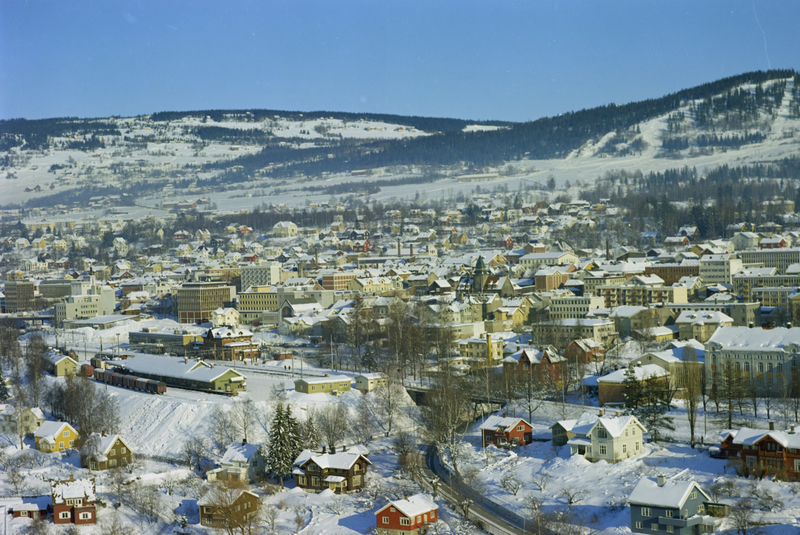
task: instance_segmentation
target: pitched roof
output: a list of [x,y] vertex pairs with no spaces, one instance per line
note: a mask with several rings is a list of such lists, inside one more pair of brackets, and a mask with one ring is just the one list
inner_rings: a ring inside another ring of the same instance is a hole
[[531,425],[527,421],[522,418],[516,417],[505,417],[494,415],[489,417],[488,417],[484,423],[480,425],[479,429],[484,430],[496,430],[501,427],[505,429],[515,427],[520,421],[531,428]]
[[412,518],[434,510],[438,510],[438,506],[428,497],[421,493],[409,497],[405,499],[393,501],[388,504],[376,512],[376,515],[379,514],[388,507],[392,506],[396,508],[408,518]]
[[640,479],[627,501],[633,504],[647,505],[677,509],[681,508],[691,492],[695,488],[705,496],[708,501],[711,501],[710,497],[702,490],[696,482],[692,481],[685,481],[668,479],[660,488],[656,478],[645,478]]
[[259,448],[257,445],[248,443],[237,443],[239,442],[229,445],[221,460],[221,463],[225,463],[242,462],[249,463]]

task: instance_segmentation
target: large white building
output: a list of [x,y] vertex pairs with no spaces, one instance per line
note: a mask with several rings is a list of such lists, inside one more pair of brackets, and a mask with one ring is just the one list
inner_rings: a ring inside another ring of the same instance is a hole
[[730,284],[732,281],[732,276],[742,269],[743,261],[732,254],[714,254],[701,257],[699,261],[699,275],[703,283],[707,285],[720,284]]
[[565,296],[555,296],[551,298],[549,309],[549,315],[550,319],[555,320],[575,318],[585,318],[588,313],[592,310],[604,307],[605,303],[605,299],[599,296],[587,295],[581,296],[567,295]]
[[259,260],[252,265],[245,266],[241,268],[241,288],[246,289],[255,286],[266,286],[275,285],[280,283],[280,263],[276,262],[264,262]]
[[733,373],[740,377],[752,379],[758,385],[774,389],[774,393],[778,394],[792,381],[792,369],[797,367],[800,360],[800,328],[779,328],[767,329],[740,327],[720,327],[705,344],[705,362],[706,370],[710,377],[725,370],[730,364]]
[[82,295],[73,295],[66,297],[63,303],[58,303],[54,306],[56,323],[59,327],[65,320],[94,318],[95,317],[113,314],[116,306],[115,295],[114,290],[107,286],[96,284],[91,287],[88,294]]

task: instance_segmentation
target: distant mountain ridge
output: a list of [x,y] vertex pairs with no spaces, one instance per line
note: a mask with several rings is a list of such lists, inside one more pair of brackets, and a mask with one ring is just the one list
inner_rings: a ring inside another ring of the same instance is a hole
[[147,192],[169,185],[179,189],[211,187],[256,181],[330,177],[367,169],[426,168],[449,175],[462,170],[498,169],[509,163],[522,161],[609,158],[632,164],[631,157],[680,159],[720,154],[760,143],[791,142],[800,131],[800,76],[795,70],[768,70],[732,76],[660,97],[621,105],[611,104],[522,123],[364,113],[318,111],[308,112],[259,109],[228,109],[163,112],[129,118],[118,117],[87,119],[69,117],[37,120],[16,119],[0,121],[0,189],[14,184],[2,179],[21,178],[44,182],[34,196],[41,201],[78,199],[90,191],[105,194],[106,189]]

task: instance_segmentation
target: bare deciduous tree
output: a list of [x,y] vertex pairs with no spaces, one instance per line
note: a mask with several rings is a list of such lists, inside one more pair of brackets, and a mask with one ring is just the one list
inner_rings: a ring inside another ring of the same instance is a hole
[[252,400],[249,399],[234,403],[230,412],[230,418],[234,429],[239,433],[240,437],[247,441],[251,438],[248,435],[252,434],[253,428],[257,420],[255,403]]
[[330,448],[335,448],[343,440],[346,435],[348,427],[347,410],[343,403],[331,403],[326,405],[318,412],[319,428],[323,438]]

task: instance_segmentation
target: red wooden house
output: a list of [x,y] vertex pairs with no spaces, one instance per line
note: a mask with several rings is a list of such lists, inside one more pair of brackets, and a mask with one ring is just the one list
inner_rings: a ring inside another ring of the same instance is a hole
[[728,457],[740,456],[742,472],[758,475],[773,474],[794,480],[800,479],[800,435],[795,432],[794,426],[788,431],[775,431],[773,422],[770,422],[770,430],[742,428],[737,431],[729,431],[720,435],[721,443],[720,450]]
[[532,426],[522,418],[504,416],[490,416],[480,427],[482,438],[482,444],[486,446],[494,444],[499,447],[514,447],[520,445],[528,445],[532,440]]
[[592,339],[583,339],[581,340],[574,340],[564,351],[564,357],[570,362],[589,364],[596,362],[600,362],[604,360],[604,351],[601,345],[596,341]]
[[96,523],[96,509],[95,505],[96,499],[94,478],[76,479],[71,475],[69,480],[51,481],[51,492],[53,511],[53,523],[58,524],[66,524],[71,523],[82,525]]
[[562,386],[567,373],[567,359],[559,355],[553,347],[549,346],[543,350],[529,348],[520,350],[503,359],[503,373],[524,374],[531,374],[538,383],[554,383]]
[[354,253],[364,253],[372,251],[373,247],[367,238],[366,240],[362,241],[355,241],[353,244],[352,249]]
[[376,512],[377,535],[394,535],[405,534],[416,535],[425,532],[429,524],[435,523],[438,519],[438,506],[430,499],[422,494],[417,494],[404,499],[391,502]]

